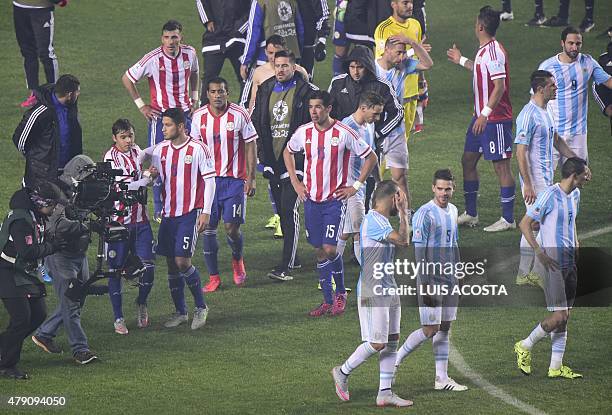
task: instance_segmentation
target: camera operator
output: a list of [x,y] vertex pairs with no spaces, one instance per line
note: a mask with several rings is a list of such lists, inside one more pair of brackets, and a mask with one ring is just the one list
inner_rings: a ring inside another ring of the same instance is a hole
[[39,279],[38,270],[43,258],[65,247],[66,241],[58,238],[47,241],[45,237],[46,220],[53,212],[57,203],[61,198],[61,192],[58,187],[48,181],[40,181],[33,189],[23,188],[14,193],[9,203],[10,211],[0,227],[0,297],[10,317],[8,328],[0,336],[0,376],[16,379],[27,379],[28,375],[15,367],[19,361],[24,339],[42,323],[46,316],[46,307],[44,299],[46,292],[43,282]]
[[[34,343],[47,353],[62,353],[61,348],[57,346],[53,340],[62,324],[64,325],[74,359],[78,364],[86,364],[96,360],[97,356],[90,351],[87,338],[81,325],[81,303],[70,299],[65,295],[71,283],[76,279],[83,283],[89,279],[89,269],[87,257],[87,251],[90,241],[89,231],[71,211],[72,207],[64,207],[59,205],[48,220],[47,233],[63,240],[69,241],[65,248],[45,258],[45,266],[53,280],[53,286],[58,298],[58,304],[54,312],[38,329],[32,339]],[[93,164],[92,159],[84,155],[78,155],[67,163],[59,179],[68,186],[72,186],[72,180],[79,180],[79,174],[84,166]]]

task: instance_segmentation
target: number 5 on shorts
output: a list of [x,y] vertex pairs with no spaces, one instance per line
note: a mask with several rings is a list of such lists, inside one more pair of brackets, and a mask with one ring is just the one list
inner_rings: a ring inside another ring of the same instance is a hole
[[190,245],[191,238],[189,236],[185,236],[183,240],[183,249],[185,250],[189,249]]

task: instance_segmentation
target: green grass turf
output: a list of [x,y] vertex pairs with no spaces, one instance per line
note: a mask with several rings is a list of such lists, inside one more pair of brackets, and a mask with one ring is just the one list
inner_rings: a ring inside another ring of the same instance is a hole
[[[250,277],[246,288],[235,290],[230,281],[229,251],[221,239],[220,262],[225,288],[206,297],[211,309],[208,326],[194,333],[185,326],[171,331],[160,326],[172,309],[168,292],[163,257],[157,260],[156,282],[149,302],[153,327],[138,331],[135,321],[135,289],[127,288],[123,302],[130,334],[123,338],[113,333],[111,308],[107,298],[89,298],[83,312],[83,325],[101,362],[80,368],[72,364],[69,351],[60,356],[46,355],[26,339],[21,367],[30,371],[32,381],[15,383],[0,379],[0,396],[66,396],[69,413],[188,413],[380,413],[374,404],[378,377],[375,358],[365,364],[351,377],[351,403],[341,404],[334,395],[329,369],[343,361],[360,342],[355,298],[350,296],[347,314],[337,319],[310,320],[304,313],[320,301],[311,249],[302,237],[299,250],[304,266],[292,283],[276,284],[264,276],[280,257],[281,245],[263,227],[270,213],[264,180],[258,179],[259,194],[250,202],[244,232],[246,240],[245,259]],[[136,123],[138,142],[145,146],[146,124],[119,82],[124,70],[158,44],[160,26],[171,17],[184,23],[186,43],[199,47],[202,28],[192,1],[101,1],[74,2],[56,13],[56,46],[62,73],[75,73],[82,82],[80,109],[87,154],[98,160],[110,143],[110,126],[115,119],[126,116]],[[527,379],[517,372],[511,350],[517,338],[524,337],[544,314],[544,309],[519,307],[463,308],[454,327],[452,341],[470,366],[487,380],[525,402],[547,413],[611,413],[607,383],[611,375],[612,313],[609,308],[579,308],[572,314],[566,361],[586,376],[576,381],[549,381],[545,376],[550,350],[548,340],[536,346],[534,357],[534,374]],[[430,177],[435,169],[448,166],[455,172],[461,189],[460,161],[465,131],[471,115],[472,99],[470,73],[446,61],[446,49],[456,42],[468,58],[478,47],[473,34],[473,19],[481,3],[474,0],[429,1],[427,8],[434,67],[428,74],[431,102],[426,112],[426,131],[410,139],[411,164],[410,181],[415,208],[430,199]],[[18,188],[25,163],[9,139],[22,114],[18,104],[26,95],[21,59],[12,28],[10,3],[5,1],[0,16],[0,46],[4,52],[0,120],[3,126],[0,189],[0,214],[5,215],[9,196]],[[514,413],[518,410],[488,395],[451,368],[450,375],[473,388],[464,394],[443,394],[432,391],[434,370],[430,344],[406,360],[398,376],[397,393],[415,400],[418,413]],[[512,82],[511,97],[516,116],[528,99],[528,77],[541,61],[559,51],[559,29],[529,29],[522,25],[532,16],[532,1],[514,1],[515,22],[502,23],[497,36],[509,52]],[[584,189],[578,228],[580,234],[610,225],[610,196],[607,173],[612,161],[608,121],[601,115],[590,97],[589,140],[593,181]],[[483,226],[499,218],[498,186],[491,164],[480,164],[481,184],[479,207]],[[513,254],[519,239],[519,231],[486,235],[479,229],[461,230],[461,247],[504,246]],[[608,25],[612,5],[597,1],[595,13],[597,33]],[[402,338],[419,325],[416,310],[408,306],[403,311]],[[330,82],[331,46],[326,63],[317,65],[315,82],[325,89]],[[585,36],[584,52],[597,56],[607,44],[592,33]],[[607,234],[584,241],[584,245],[610,249],[612,236]],[[572,2],[571,19],[578,24],[582,16],[582,2]],[[223,72],[232,85],[232,100],[239,92],[228,63]],[[358,269],[350,265],[347,270],[348,285],[355,287]],[[206,275],[200,248],[194,262]],[[454,201],[461,210],[464,203],[459,190]],[[519,197],[516,210],[517,218],[525,212]],[[47,298],[50,311],[57,300],[53,293]],[[1,310],[0,327],[7,324],[6,311]],[[59,344],[68,349],[66,337],[60,333]],[[549,15],[554,14],[555,2],[546,5]],[[139,87],[146,98],[146,84]]]

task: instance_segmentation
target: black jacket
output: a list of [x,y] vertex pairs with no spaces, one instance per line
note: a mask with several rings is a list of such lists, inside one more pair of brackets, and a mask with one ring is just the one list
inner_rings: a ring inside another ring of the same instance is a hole
[[[355,112],[358,107],[359,99],[363,92],[372,91],[382,96],[385,102],[384,111],[380,119],[375,125],[377,139],[379,140],[385,137],[403,121],[404,113],[403,108],[397,99],[390,84],[377,78],[374,57],[371,50],[363,46],[356,46],[345,59],[344,66],[345,73],[337,76],[332,79],[329,90],[334,102],[331,114],[333,118],[341,120]],[[348,73],[348,67],[351,61],[359,61],[365,66],[367,73],[361,80],[355,81]]]
[[392,10],[389,0],[350,0],[347,4],[344,20],[344,25],[347,37],[353,43],[365,45],[370,47],[374,47],[374,33],[378,24],[392,15]]
[[[19,151],[25,156],[26,162],[24,177],[25,185],[33,188],[37,181],[42,179],[54,182],[59,185],[58,175],[60,150],[60,138],[59,123],[51,96],[54,92],[54,84],[45,84],[34,92],[38,102],[25,113],[13,135],[13,141]],[[70,133],[70,158],[82,153],[82,132],[78,117],[78,109],[76,104],[69,107],[68,118]]]
[[215,28],[214,32],[210,32],[206,29],[202,36],[202,53],[224,53],[226,48],[237,44],[244,47],[251,1],[249,0],[196,0],[196,4],[201,22],[206,27],[207,23],[213,21]]
[[330,34],[329,19],[330,11],[326,0],[298,0],[298,5],[304,24],[304,46],[312,46],[316,44],[319,38],[325,38]]
[[[38,260],[53,253],[54,249],[52,244],[44,239],[44,218],[35,216],[34,226],[38,226],[38,232],[24,219],[15,220],[10,226],[9,231],[11,238],[4,247],[0,247],[3,255],[0,259],[0,298],[15,298],[29,295],[36,296],[44,296],[46,293],[44,285],[41,281],[33,277],[29,277],[15,268],[14,264],[3,257],[19,258],[27,264],[29,268],[36,269]],[[35,211],[27,189],[21,189],[12,196],[9,206],[11,210],[21,209],[31,212]],[[21,285],[16,284],[16,274],[31,280],[31,284]]]
[[[252,121],[258,134],[258,151],[260,163],[264,164],[264,177],[273,180],[288,179],[288,174],[285,165],[282,153],[277,160],[274,155],[271,132],[269,107],[271,94],[276,82],[276,77],[271,77],[260,85],[257,91],[255,105],[252,115]],[[305,81],[297,74],[295,75],[296,85],[296,90],[294,96],[292,117],[290,122],[289,133],[286,141],[285,146],[298,127],[311,121],[308,109],[309,100],[312,93],[319,89],[314,85]],[[303,176],[303,155],[296,155],[296,170]]]

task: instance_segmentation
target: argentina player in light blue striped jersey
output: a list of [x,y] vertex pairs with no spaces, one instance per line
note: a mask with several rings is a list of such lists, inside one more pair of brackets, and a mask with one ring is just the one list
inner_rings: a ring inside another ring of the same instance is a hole
[[[535,202],[537,195],[553,184],[554,173],[553,162],[553,148],[557,149],[564,157],[569,158],[577,156],[556,133],[556,129],[552,120],[546,109],[548,103],[556,98],[557,87],[553,76],[549,71],[538,70],[532,73],[530,80],[533,93],[531,99],[522,109],[517,119],[515,144],[519,169],[519,176],[523,197],[527,208]],[[526,239],[522,237],[520,243],[520,260],[516,283],[520,285],[528,284],[535,285],[540,284],[540,276],[532,272],[535,256]],[[537,235],[539,227],[537,223],[534,223],[533,235]]]
[[[403,102],[404,82],[407,76],[416,72],[430,69],[434,63],[428,53],[424,48],[422,44],[402,35],[395,35],[386,40],[383,54],[376,61],[377,76],[390,84],[399,102]],[[383,148],[384,164],[390,169],[392,178],[407,196],[409,210],[411,206],[410,194],[408,187],[407,175],[409,160],[407,144],[407,139],[409,132],[405,132],[405,124],[401,123],[394,130],[390,132],[383,142]],[[417,58],[407,57],[406,45],[411,46]]]
[[[467,390],[467,387],[458,383],[448,376],[449,334],[452,321],[456,320],[458,297],[452,294],[452,288],[456,285],[455,276],[443,273],[448,263],[453,265],[460,260],[458,249],[458,212],[456,206],[450,203],[455,187],[453,175],[449,169],[442,169],[435,172],[432,187],[434,198],[417,210],[412,219],[413,231],[412,241],[415,247],[415,262],[422,267],[417,276],[417,282],[421,328],[412,332],[398,351],[396,362],[396,369],[406,357],[431,337],[434,353],[436,374],[434,384],[434,390],[454,391],[458,392]],[[432,288],[441,290],[434,292],[428,290]]]
[[[576,373],[562,363],[567,340],[567,324],[576,293],[577,277],[575,250],[579,247],[576,229],[576,218],[578,213],[580,200],[580,189],[592,177],[584,159],[574,157],[568,159],[561,168],[562,181],[551,186],[538,195],[536,202],[530,207],[520,224],[521,232],[535,252],[543,268],[540,272],[545,273],[544,291],[548,309],[551,313],[535,327],[528,337],[517,342],[514,347],[517,358],[517,365],[523,374],[527,375],[531,374],[531,350],[537,342],[550,335],[552,343],[552,350],[548,378],[560,377],[569,379],[582,378],[581,374]],[[532,233],[532,222],[540,223],[541,241],[536,240]]]
[[[605,84],[608,88],[612,88],[612,77],[605,72],[593,57],[581,53],[582,44],[582,36],[579,29],[570,26],[564,29],[561,34],[561,42],[562,52],[542,62],[538,69],[552,72],[558,88],[556,100],[551,101],[548,105],[548,109],[554,121],[558,134],[579,157],[588,161],[587,138],[587,123],[589,82],[592,78],[596,84]],[[560,157],[558,152],[554,152],[554,166],[555,170]]]

